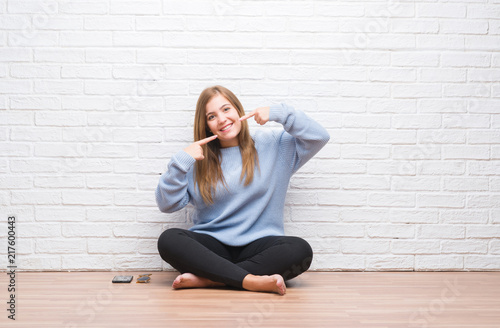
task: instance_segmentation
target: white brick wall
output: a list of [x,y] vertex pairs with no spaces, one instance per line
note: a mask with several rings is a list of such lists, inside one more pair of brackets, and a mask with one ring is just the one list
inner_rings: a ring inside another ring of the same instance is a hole
[[[331,142],[292,178],[285,209],[286,232],[306,238],[315,250],[314,270],[500,270],[500,33],[500,4],[499,0],[423,1],[253,1],[231,0],[205,1],[157,0],[0,0],[0,222],[0,244],[6,245],[7,215],[14,214],[18,219],[18,267],[22,270],[155,270],[169,268],[156,253],[156,239],[166,227],[189,227],[189,207],[174,214],[161,214],[154,204],[154,191],[160,174],[165,170],[170,156],[190,143],[196,99],[202,89],[213,84],[223,84],[237,93],[247,110],[275,102],[288,102],[321,122],[331,133]],[[0,247],[0,271],[6,268],[6,246]]]

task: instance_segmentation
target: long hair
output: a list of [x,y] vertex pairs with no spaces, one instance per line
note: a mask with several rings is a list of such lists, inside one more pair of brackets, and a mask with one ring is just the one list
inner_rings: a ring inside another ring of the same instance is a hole
[[[200,192],[205,204],[214,204],[213,197],[220,182],[226,188],[226,184],[221,167],[221,145],[219,140],[216,139],[203,146],[205,159],[195,162],[195,185],[198,185]],[[208,127],[206,119],[206,105],[215,95],[221,95],[226,98],[237,111],[240,117],[244,115],[244,110],[242,105],[236,96],[231,91],[224,87],[217,85],[205,89],[200,95],[197,102],[194,123],[194,140],[198,141],[213,135]],[[242,159],[242,171],[240,177],[240,181],[245,180],[244,186],[249,185],[253,180],[253,176],[256,162],[258,166],[258,155],[253,140],[250,135],[247,121],[242,121],[240,133],[238,135],[239,146]]]

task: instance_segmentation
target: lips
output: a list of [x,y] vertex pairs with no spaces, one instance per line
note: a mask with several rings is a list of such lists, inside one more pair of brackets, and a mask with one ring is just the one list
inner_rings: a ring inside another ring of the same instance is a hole
[[229,130],[231,130],[229,129],[233,126],[232,122],[231,124],[229,124],[225,126],[221,129],[220,130],[221,132],[225,132]]

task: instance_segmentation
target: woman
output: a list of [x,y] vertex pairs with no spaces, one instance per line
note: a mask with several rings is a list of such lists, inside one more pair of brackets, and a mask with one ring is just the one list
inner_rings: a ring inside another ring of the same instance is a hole
[[[161,176],[156,192],[156,201],[161,211],[170,213],[182,209],[190,202],[194,207],[193,226],[188,230],[173,228],[163,232],[157,241],[160,257],[181,273],[173,282],[173,289],[202,287],[229,286],[254,291],[274,292],[283,295],[286,291],[285,280],[291,279],[307,270],[312,260],[312,249],[306,241],[297,237],[284,236],[283,208],[290,177],[328,142],[329,136],[326,130],[303,113],[283,104],[257,108],[246,116],[238,98],[229,90],[221,86],[214,86],[204,90],[199,97],[196,108],[194,127],[194,143],[173,156],[166,172]],[[252,116],[257,123],[263,125],[270,121],[281,123],[284,129],[260,131],[251,138],[247,121]]]

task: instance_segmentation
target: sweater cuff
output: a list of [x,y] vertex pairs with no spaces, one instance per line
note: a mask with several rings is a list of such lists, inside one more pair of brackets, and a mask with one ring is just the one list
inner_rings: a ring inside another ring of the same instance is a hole
[[285,110],[284,112],[283,104],[274,104],[270,106],[269,119],[271,121],[277,122],[283,124],[285,115]]
[[175,162],[180,169],[185,172],[188,172],[191,167],[193,166],[196,161],[193,157],[183,150],[181,150],[173,156],[172,161]]

